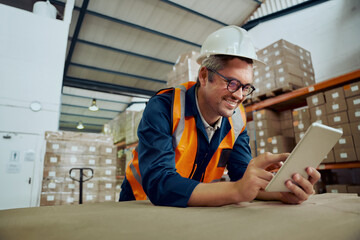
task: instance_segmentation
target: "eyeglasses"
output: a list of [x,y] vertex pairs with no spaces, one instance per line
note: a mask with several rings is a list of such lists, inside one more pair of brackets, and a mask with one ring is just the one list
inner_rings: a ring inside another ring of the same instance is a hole
[[230,79],[226,77],[214,70],[209,68],[206,68],[210,71],[218,75],[224,79],[227,83],[227,90],[232,93],[236,92],[237,91],[241,88],[242,90],[243,96],[249,96],[255,89],[255,87],[249,83],[244,85],[239,80],[235,79]]

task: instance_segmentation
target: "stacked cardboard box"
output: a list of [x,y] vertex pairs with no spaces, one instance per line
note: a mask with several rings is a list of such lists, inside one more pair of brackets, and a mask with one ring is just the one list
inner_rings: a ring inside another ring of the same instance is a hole
[[46,132],[46,154],[45,152],[41,199],[40,206],[78,203],[79,197],[79,182],[72,179],[80,180],[80,170],[76,169],[69,171],[73,168],[88,168],[83,170],[84,180],[90,178],[90,180],[83,183],[83,203],[92,202],[114,201],[115,197],[116,161],[116,150],[113,145],[113,138],[100,134],[69,132]]
[[310,119],[310,112],[308,107],[306,106],[307,107],[298,108],[293,110],[292,112],[293,122],[293,126],[295,135],[295,139],[296,145],[304,135],[307,129],[311,124]]
[[167,86],[169,87],[173,87],[186,82],[191,81],[195,81],[196,83],[199,68],[200,66],[201,65],[197,64],[196,60],[199,55],[199,53],[194,51],[192,51],[180,55],[177,60],[174,66],[173,67],[172,71],[169,72],[167,76]]
[[360,197],[360,185],[354,185],[338,184],[335,184],[331,185],[326,185],[326,192],[331,193],[355,193],[359,195]]
[[359,160],[360,156],[360,82],[357,82],[323,92],[318,93],[307,98],[307,103],[310,109],[311,122],[318,122],[342,130],[343,134],[341,138],[332,151],[323,162],[325,163],[334,162],[350,162]]
[[125,111],[121,113],[117,116],[117,117],[110,121],[107,125],[110,129],[110,135],[113,136],[114,142],[115,143],[125,142],[126,144],[130,144],[138,141],[137,130],[142,117],[143,111]]
[[293,121],[292,112],[291,110],[287,110],[279,113],[281,125],[281,131],[283,136],[288,137],[295,138],[294,128],[293,127]]
[[257,65],[254,71],[254,85],[256,89],[252,96],[254,98],[278,90],[284,91],[311,85],[315,83],[314,72],[312,64],[310,52],[300,47],[285,40],[282,39],[262,49],[257,52],[259,59],[265,62],[267,66]]
[[[255,125],[256,139],[257,155],[267,152],[278,153],[287,152],[291,152],[294,146],[294,137],[282,135],[283,130],[282,128],[279,114],[271,110],[266,109],[262,109],[262,110],[255,112],[253,116],[254,121]],[[284,121],[286,121],[286,114],[283,114]]]
[[106,124],[107,125],[108,133],[113,137],[114,143],[124,142],[126,138],[126,112],[122,112],[119,114],[113,119]]
[[142,117],[143,111],[126,111],[125,114],[126,114],[125,133],[125,141],[127,145],[130,144],[134,143],[138,141],[137,129]]

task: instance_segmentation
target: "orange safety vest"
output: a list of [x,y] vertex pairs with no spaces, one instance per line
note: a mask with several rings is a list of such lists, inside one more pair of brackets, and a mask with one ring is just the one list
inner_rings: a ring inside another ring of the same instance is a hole
[[[156,94],[162,94],[170,91],[174,91],[173,110],[173,121],[172,125],[173,147],[175,151],[175,162],[176,170],[182,177],[191,178],[196,170],[195,158],[197,149],[197,133],[195,119],[194,117],[189,118],[185,118],[185,94],[187,90],[193,86],[196,82],[187,82],[176,87],[162,90]],[[219,166],[220,155],[221,155],[223,149],[232,149],[236,139],[244,130],[246,126],[246,115],[245,110],[242,104],[240,104],[239,108],[236,109],[234,115],[228,118],[232,128],[221,142],[218,148],[212,157],[206,168],[202,181],[206,183],[219,181],[222,178],[225,167],[224,165]],[[136,200],[146,200],[146,195],[142,187],[141,182],[142,182],[139,167],[138,153],[135,148],[133,151],[133,158],[129,163],[126,170],[126,177],[131,186],[134,195]]]

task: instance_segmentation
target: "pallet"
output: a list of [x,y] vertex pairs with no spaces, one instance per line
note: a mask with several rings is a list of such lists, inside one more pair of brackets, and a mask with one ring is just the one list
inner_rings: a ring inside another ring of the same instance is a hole
[[299,88],[301,88],[300,86],[294,85],[290,83],[287,84],[287,85],[277,88],[272,89],[263,94],[251,98],[252,102],[256,103],[267,99],[270,98],[278,96],[285,93],[290,92]]

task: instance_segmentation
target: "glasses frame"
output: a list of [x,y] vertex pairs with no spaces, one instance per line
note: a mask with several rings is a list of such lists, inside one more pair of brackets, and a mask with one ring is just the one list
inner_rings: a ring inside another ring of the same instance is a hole
[[[216,74],[224,79],[227,83],[227,89],[230,93],[234,93],[240,89],[241,88],[244,93],[244,87],[250,86],[250,92],[249,90],[248,94],[242,95],[244,96],[248,96],[252,94],[256,89],[253,85],[248,83],[249,84],[242,84],[239,80],[232,78],[230,79],[224,76],[218,72],[210,68],[206,68],[210,71]],[[230,91],[229,88],[230,83],[235,81],[236,82],[237,88],[235,91]]]

